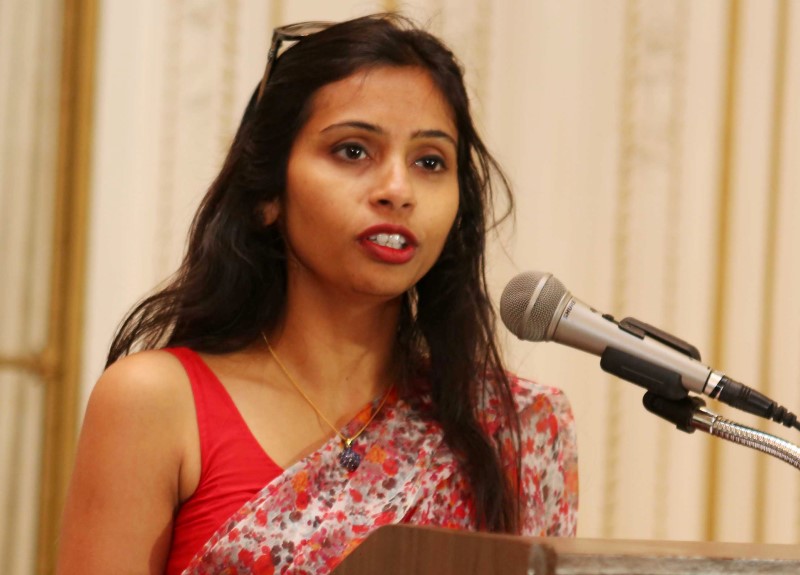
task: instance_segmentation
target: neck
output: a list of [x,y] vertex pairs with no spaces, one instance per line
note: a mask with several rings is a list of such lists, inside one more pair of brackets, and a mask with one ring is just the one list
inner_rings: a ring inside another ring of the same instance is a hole
[[289,289],[286,311],[280,327],[267,335],[273,348],[297,382],[309,393],[328,402],[348,401],[365,402],[383,393],[393,381],[393,363],[401,301],[399,297],[389,301],[363,301],[346,303],[318,297],[298,297]]

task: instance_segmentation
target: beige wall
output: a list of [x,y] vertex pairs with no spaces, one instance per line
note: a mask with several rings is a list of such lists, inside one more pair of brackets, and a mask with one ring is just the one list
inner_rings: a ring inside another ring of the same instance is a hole
[[[338,19],[397,6],[424,21],[451,43],[466,65],[480,125],[514,183],[517,201],[516,227],[504,229],[492,255],[491,282],[497,296],[510,277],[524,269],[553,271],[580,299],[620,317],[631,314],[697,344],[708,363],[800,410],[800,240],[800,3],[787,0],[507,0],[444,0],[423,2],[208,0],[102,1],[98,59],[85,354],[85,394],[99,374],[114,326],[127,308],[176,267],[190,216],[218,166],[246,101],[261,72],[272,26],[304,19]],[[800,542],[800,494],[796,472],[787,465],[707,437],[681,434],[642,410],[638,388],[604,375],[596,359],[549,344],[524,344],[504,335],[510,368],[567,390],[577,415],[581,464],[581,536],[783,542]],[[798,433],[769,426],[765,429],[800,443]]]
[[0,4],[0,195],[0,562],[3,572],[15,575],[32,573],[36,562],[36,538],[41,482],[46,389],[52,381],[43,376],[37,356],[51,342],[51,278],[58,125],[61,28],[61,9],[54,0],[43,0],[32,5],[19,0],[3,0]]

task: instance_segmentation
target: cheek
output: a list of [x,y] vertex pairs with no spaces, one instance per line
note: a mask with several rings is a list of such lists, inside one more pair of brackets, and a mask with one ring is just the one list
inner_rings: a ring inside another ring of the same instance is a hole
[[350,220],[353,216],[352,209],[348,212],[342,202],[338,202],[323,190],[312,186],[287,197],[284,213],[285,233],[288,241],[297,255],[303,254],[308,257],[334,257],[351,236],[353,232]]
[[285,209],[284,217],[290,229],[315,225],[323,204],[319,199],[325,195],[320,193],[320,183],[308,174],[309,170],[292,170],[291,163],[287,179],[287,186],[284,203]]
[[435,217],[431,220],[429,229],[436,231],[431,234],[431,239],[435,236],[435,256],[434,260],[438,260],[453,229],[458,211],[458,202],[454,201],[441,206],[435,213]]
[[455,222],[459,208],[459,195],[457,190],[449,195],[441,204],[436,211],[438,223],[438,227],[442,232],[444,237],[448,236]]
[[328,234],[333,233],[342,234],[348,230],[349,221],[352,217],[352,210],[348,211],[345,204],[323,191],[313,193],[295,196],[291,204],[287,202],[287,220],[291,220],[295,227],[309,229],[315,229],[322,233]]

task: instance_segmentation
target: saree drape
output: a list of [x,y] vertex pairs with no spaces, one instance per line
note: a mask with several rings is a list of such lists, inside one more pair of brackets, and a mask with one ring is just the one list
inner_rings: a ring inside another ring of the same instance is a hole
[[[374,529],[394,522],[475,530],[473,507],[468,481],[444,440],[442,430],[431,415],[431,404],[424,399],[408,402],[393,394],[353,447],[363,458],[357,470],[349,473],[338,462],[342,442],[335,437],[313,453],[289,467],[227,521],[189,564],[183,575],[293,573],[326,575]],[[540,536],[574,536],[577,512],[577,457],[572,414],[566,397],[558,390],[513,377],[512,383],[521,423],[522,534]],[[513,439],[501,421],[496,403],[490,399],[482,412],[484,428],[504,446]],[[347,437],[359,429],[370,415],[372,406],[364,410],[342,430]]]

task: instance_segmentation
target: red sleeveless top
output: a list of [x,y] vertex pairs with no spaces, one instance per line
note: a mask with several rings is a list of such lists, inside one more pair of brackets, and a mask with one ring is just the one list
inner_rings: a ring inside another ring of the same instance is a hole
[[201,469],[199,484],[193,495],[184,502],[174,519],[171,549],[167,562],[166,575],[179,575],[215,531],[234,513],[283,471],[263,450],[252,434],[227,391],[213,372],[195,352],[187,348],[166,349],[180,360],[188,376],[193,393],[200,439]]

